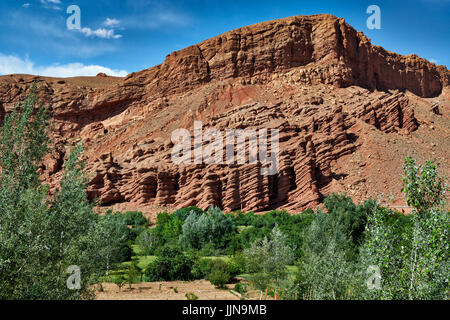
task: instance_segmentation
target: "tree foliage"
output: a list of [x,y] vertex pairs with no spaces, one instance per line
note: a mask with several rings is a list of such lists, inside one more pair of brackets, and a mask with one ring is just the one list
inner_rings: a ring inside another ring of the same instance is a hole
[[279,287],[281,281],[287,277],[287,265],[294,262],[295,256],[295,248],[289,245],[286,235],[283,234],[278,226],[275,226],[272,231],[270,239],[266,237],[264,239],[255,241],[250,248],[244,250],[244,256],[246,257],[247,265],[247,271],[253,274],[252,280],[257,289],[258,289],[262,292],[264,290],[273,282],[276,291]]
[[395,225],[387,223],[386,212],[377,209],[370,217],[367,232],[367,240],[363,248],[361,259],[365,266],[370,264],[378,266],[381,271],[381,288],[377,290],[370,290],[365,293],[367,298],[378,299],[449,299],[449,285],[448,280],[450,275],[448,253],[449,233],[449,212],[444,209],[446,201],[445,194],[447,190],[445,179],[438,175],[437,168],[433,161],[429,161],[422,167],[416,164],[416,160],[407,157],[404,168],[403,188],[407,202],[415,208],[411,214],[411,227],[394,229]]
[[225,216],[221,210],[217,208],[211,207],[207,213],[199,215],[196,211],[192,211],[182,226],[182,234],[180,238],[180,245],[189,248],[200,249],[209,244],[211,244],[217,249],[225,248],[235,232],[235,227],[233,219],[229,216]]
[[162,281],[191,280],[192,278],[191,270],[197,260],[195,256],[184,253],[180,247],[175,245],[166,245],[161,250],[155,261],[150,264],[146,271],[146,276],[148,281]]
[[[98,218],[93,211],[93,204],[88,202],[86,195],[86,181],[84,177],[83,164],[79,159],[82,151],[81,145],[74,147],[64,165],[64,170],[59,189],[53,197],[48,196],[48,187],[41,183],[39,166],[44,156],[48,151],[48,113],[42,105],[36,108],[37,100],[34,86],[30,95],[5,118],[1,131],[0,154],[0,299],[76,299],[93,297],[89,286],[96,281],[103,270],[100,266],[102,258],[98,253],[101,248],[96,240]],[[66,272],[69,266],[79,266],[81,273],[81,287],[76,290],[68,289],[67,280],[69,276]]]

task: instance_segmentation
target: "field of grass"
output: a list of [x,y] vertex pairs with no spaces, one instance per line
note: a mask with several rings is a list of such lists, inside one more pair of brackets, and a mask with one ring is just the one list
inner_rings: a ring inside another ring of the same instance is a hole
[[[121,276],[127,278],[128,269],[133,262],[137,261],[138,268],[142,270],[142,273],[144,273],[146,268],[153,262],[156,260],[157,256],[149,256],[145,255],[143,251],[136,245],[132,245],[132,261],[122,262],[118,268],[118,269],[111,271],[109,276],[103,278],[104,282],[115,282],[116,278]],[[220,259],[228,263],[231,262],[231,257],[226,255],[222,256],[214,256],[204,257],[204,259],[214,260],[215,259]],[[287,266],[288,272],[290,277],[294,277],[298,270],[298,266]],[[241,278],[245,280],[251,280],[251,274],[239,274],[236,278]]]

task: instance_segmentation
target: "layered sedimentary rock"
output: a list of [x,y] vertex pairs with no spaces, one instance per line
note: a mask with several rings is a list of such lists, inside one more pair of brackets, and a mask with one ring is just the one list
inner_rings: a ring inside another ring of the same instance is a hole
[[[180,207],[195,205],[204,208],[214,204],[230,211],[238,209],[260,211],[281,207],[296,211],[318,205],[324,196],[334,191],[343,191],[342,184],[368,181],[370,177],[356,171],[341,172],[347,158],[363,151],[366,135],[373,130],[382,135],[394,135],[406,139],[420,127],[410,97],[438,99],[448,86],[450,72],[444,67],[433,64],[414,55],[402,56],[372,45],[367,38],[340,19],[330,15],[294,17],[262,23],[232,31],[169,55],[161,65],[120,78],[112,78],[103,74],[93,78],[58,79],[21,75],[0,77],[0,119],[25,97],[33,83],[37,83],[39,100],[49,106],[52,114],[52,138],[55,148],[43,162],[43,176],[56,191],[64,160],[72,144],[81,139],[85,143],[89,178],[89,198],[97,197],[106,205],[129,203],[139,206],[154,205]],[[170,157],[174,147],[171,137],[173,130],[185,128],[192,133],[194,121],[202,121],[204,131],[211,127],[225,133],[227,129],[279,129],[280,150],[277,175],[261,175],[262,163],[232,164],[175,164]],[[442,108],[430,108],[435,116],[441,116],[448,106],[448,100],[444,100]]]
[[[98,196],[104,203],[119,202],[129,202],[145,204],[170,205],[177,207],[185,207],[194,205],[204,208],[214,204],[228,211],[241,209],[259,211],[277,207],[285,207],[294,210],[299,210],[319,204],[324,195],[320,191],[334,179],[334,173],[330,165],[334,161],[355,151],[358,145],[346,131],[358,121],[364,122],[385,133],[402,131],[408,134],[417,128],[413,110],[408,105],[408,99],[402,94],[368,94],[363,103],[351,113],[343,112],[343,105],[330,105],[326,102],[303,105],[296,102],[289,103],[265,105],[258,102],[237,107],[222,114],[214,116],[203,129],[214,128],[224,132],[230,129],[280,129],[280,142],[279,169],[277,175],[261,175],[261,164],[229,165],[225,163],[221,165],[191,164],[176,165],[170,162],[171,148],[162,148],[156,152],[152,144],[138,146],[113,160],[110,154],[103,155],[95,161],[92,169],[96,174],[90,182],[90,191],[92,196]],[[246,148],[248,153],[249,145],[247,141]],[[224,155],[226,141],[224,136]]]

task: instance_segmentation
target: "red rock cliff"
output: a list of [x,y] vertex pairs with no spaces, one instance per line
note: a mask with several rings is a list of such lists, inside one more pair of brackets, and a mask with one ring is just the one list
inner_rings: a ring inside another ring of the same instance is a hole
[[[447,91],[449,72],[445,67],[435,65],[414,55],[402,56],[372,45],[367,38],[340,19],[330,15],[294,17],[262,23],[232,31],[169,55],[162,65],[128,75],[125,79],[106,77],[59,79],[18,75],[0,77],[0,118],[27,94],[29,84],[38,82],[40,100],[51,107],[52,114],[54,150],[45,160],[43,166],[44,176],[54,190],[61,175],[61,167],[68,147],[81,138],[85,142],[90,182],[89,197],[99,197],[104,204],[129,204],[139,209],[152,205],[179,207],[195,205],[205,208],[211,205],[217,205],[229,211],[238,209],[262,211],[274,208],[286,208],[294,212],[318,205],[324,196],[332,192],[346,192],[359,200],[383,192],[398,196],[402,157],[413,148],[422,153],[444,159],[444,169],[448,173],[449,128]],[[202,120],[205,128],[228,129],[280,129],[280,169],[276,176],[260,176],[260,165],[175,165],[170,159],[172,131],[179,128],[192,130],[193,120]],[[429,112],[431,105],[441,111],[437,114]],[[433,142],[433,151],[428,149]]]

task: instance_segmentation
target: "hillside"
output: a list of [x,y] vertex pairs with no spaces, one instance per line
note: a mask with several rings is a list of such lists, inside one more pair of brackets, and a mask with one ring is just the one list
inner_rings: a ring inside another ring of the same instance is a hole
[[[261,23],[231,31],[169,55],[161,65],[128,75],[124,79],[103,76],[60,79],[22,75],[0,76],[0,121],[27,93],[29,84],[38,82],[40,102],[51,107],[53,152],[42,165],[43,177],[55,189],[60,178],[63,160],[69,147],[81,139],[85,143],[89,177],[89,197],[99,197],[104,205],[149,212],[155,207],[179,208],[194,205],[204,208],[215,204],[225,210],[263,211],[282,207],[294,213],[317,205],[331,192],[345,192],[358,201],[384,194],[384,201],[400,206],[405,204],[400,189],[402,164],[406,156],[414,152],[420,160],[434,158],[441,161],[443,174],[450,175],[450,104],[449,71],[414,55],[404,56],[389,52],[375,45],[341,19],[330,15],[293,17]],[[277,176],[260,176],[259,165],[176,165],[171,160],[171,134],[175,129],[184,128],[192,131],[195,120],[203,121],[204,129],[280,129],[280,166]]]

